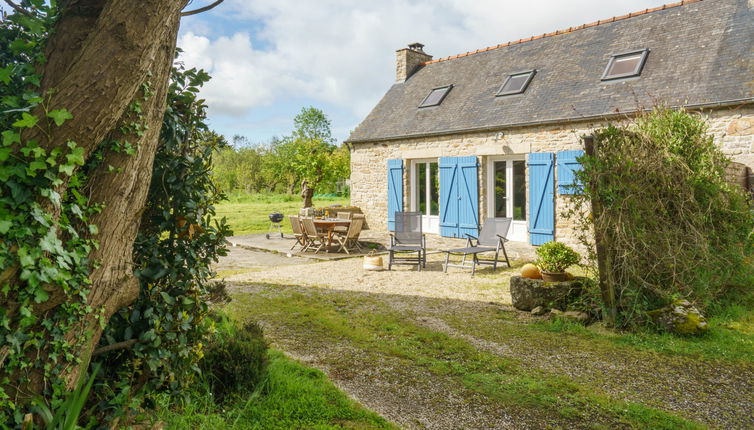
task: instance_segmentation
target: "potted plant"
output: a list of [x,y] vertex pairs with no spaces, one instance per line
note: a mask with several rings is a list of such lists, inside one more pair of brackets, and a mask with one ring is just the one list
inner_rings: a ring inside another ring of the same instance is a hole
[[550,282],[561,282],[568,280],[568,275],[564,270],[573,265],[579,263],[580,259],[580,255],[570,247],[560,242],[551,241],[540,246],[536,251],[538,258],[535,264],[540,268],[543,280]]

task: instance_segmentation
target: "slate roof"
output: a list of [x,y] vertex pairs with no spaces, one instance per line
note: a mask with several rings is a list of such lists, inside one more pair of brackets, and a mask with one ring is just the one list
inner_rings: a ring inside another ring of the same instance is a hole
[[[394,84],[372,111],[349,137],[348,142],[380,141],[410,137],[502,128],[530,124],[572,121],[632,112],[662,103],[672,106],[701,106],[737,101],[743,103],[754,101],[754,0],[688,0],[663,9],[559,32],[426,63],[405,82]],[[647,48],[651,51],[640,77],[611,81],[600,81],[610,55]],[[537,72],[524,94],[496,97],[495,94],[508,74],[536,68]],[[431,89],[450,84],[454,86],[440,106],[417,108]]]

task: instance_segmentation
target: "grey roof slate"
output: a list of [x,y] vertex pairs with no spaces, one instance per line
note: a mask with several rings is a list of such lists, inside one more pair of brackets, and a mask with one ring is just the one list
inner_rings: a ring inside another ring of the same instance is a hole
[[[452,59],[426,64],[405,82],[394,84],[371,112],[349,137],[350,142],[382,140],[474,130],[501,128],[529,123],[567,121],[635,111],[662,103],[672,106],[691,106],[754,98],[754,0],[705,0],[613,22]],[[644,48],[651,49],[640,77],[611,81],[600,81],[610,55]],[[524,94],[496,97],[495,93],[509,73],[535,69],[537,72]],[[431,89],[448,84],[455,85],[440,106],[417,108]]]

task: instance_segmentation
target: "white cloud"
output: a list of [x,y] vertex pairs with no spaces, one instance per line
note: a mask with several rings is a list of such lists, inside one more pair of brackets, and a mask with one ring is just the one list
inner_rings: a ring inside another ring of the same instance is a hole
[[525,2],[509,0],[386,0],[382,1],[324,0],[227,0],[215,11],[226,20],[250,23],[256,32],[240,32],[212,38],[212,34],[224,33],[222,28],[208,29],[209,17],[191,24],[178,42],[185,52],[183,59],[187,65],[205,68],[214,77],[202,92],[210,106],[210,113],[243,115],[253,108],[292,98],[310,98],[343,107],[360,118],[366,115],[394,80],[394,51],[416,41],[427,44],[424,50],[438,58],[579,24],[662,4],[663,0],[568,0],[530,0]]

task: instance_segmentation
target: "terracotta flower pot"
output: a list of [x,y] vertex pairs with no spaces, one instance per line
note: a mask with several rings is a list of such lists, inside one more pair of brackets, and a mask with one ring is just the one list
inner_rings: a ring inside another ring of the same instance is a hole
[[546,282],[563,282],[568,280],[568,274],[565,272],[551,272],[541,271],[542,279]]

